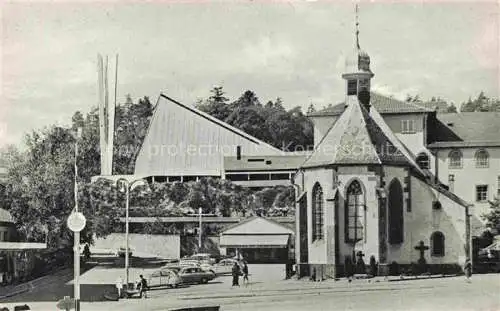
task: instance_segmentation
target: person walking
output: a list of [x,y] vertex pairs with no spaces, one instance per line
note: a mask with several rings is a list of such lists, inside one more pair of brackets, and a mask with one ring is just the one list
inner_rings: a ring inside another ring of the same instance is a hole
[[470,259],[467,259],[465,262],[464,267],[464,271],[466,278],[466,282],[469,283],[470,283],[470,279],[472,274],[472,265]]
[[116,280],[116,284],[115,285],[117,289],[118,293],[118,298],[121,298],[122,297],[123,281],[121,277],[120,277]]
[[232,286],[238,286],[239,288],[239,277],[241,273],[240,267],[238,263],[236,262],[235,262],[232,269]]
[[246,261],[244,261],[243,264],[242,273],[243,271],[243,283],[244,281],[245,285],[248,285],[249,281],[248,276],[249,272],[248,271],[248,266]]
[[147,291],[148,287],[146,279],[142,276],[144,275],[140,275],[139,290],[140,297],[142,298],[144,293],[144,298],[147,298]]

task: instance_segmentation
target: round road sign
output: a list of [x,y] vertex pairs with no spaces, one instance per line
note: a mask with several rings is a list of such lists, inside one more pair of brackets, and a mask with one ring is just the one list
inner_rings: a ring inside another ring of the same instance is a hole
[[84,215],[80,212],[72,212],[70,216],[68,217],[67,224],[70,230],[74,232],[80,232],[85,227],[86,223],[86,219]]

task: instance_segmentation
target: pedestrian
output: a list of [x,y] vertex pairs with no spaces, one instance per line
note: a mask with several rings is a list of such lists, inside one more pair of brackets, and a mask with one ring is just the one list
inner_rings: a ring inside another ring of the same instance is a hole
[[246,261],[244,261],[243,264],[242,273],[243,271],[243,280],[246,286],[247,284],[248,286],[249,281],[248,276],[249,272],[248,271],[248,266]]
[[232,269],[232,286],[238,286],[239,288],[239,277],[241,273],[240,267],[238,263],[236,262],[235,262]]
[[464,271],[466,278],[466,282],[470,283],[470,279],[472,274],[472,265],[470,259],[467,259],[465,262],[464,267]]
[[142,298],[144,293],[144,298],[147,298],[147,291],[148,287],[146,279],[142,276],[144,275],[140,275],[139,290],[140,297]]
[[90,260],[91,254],[90,249],[88,244],[85,244],[83,252],[84,258],[86,263],[87,262]]
[[122,297],[123,281],[121,277],[119,277],[116,281],[116,286],[118,293],[118,298],[121,298]]

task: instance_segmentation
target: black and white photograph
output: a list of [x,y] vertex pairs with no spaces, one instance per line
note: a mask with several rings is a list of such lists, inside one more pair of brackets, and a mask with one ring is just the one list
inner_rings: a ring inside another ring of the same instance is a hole
[[500,2],[496,0],[169,0],[5,0],[0,3],[0,311],[42,310],[109,311],[321,311],[340,310],[397,311],[401,310],[500,311]]

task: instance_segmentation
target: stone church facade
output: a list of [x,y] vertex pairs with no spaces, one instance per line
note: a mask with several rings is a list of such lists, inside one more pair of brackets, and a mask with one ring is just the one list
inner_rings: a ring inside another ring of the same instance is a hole
[[367,53],[361,50],[358,44],[353,56],[346,61],[346,71],[342,76],[346,82],[345,111],[333,120],[323,136],[315,139],[315,150],[302,164],[294,178],[297,194],[296,260],[300,276],[309,275],[321,279],[337,277],[351,273],[349,267],[361,258],[366,263],[373,259],[378,265],[378,274],[400,273],[390,270],[420,267],[420,272],[445,272],[457,269],[469,255],[468,204],[442,186],[432,174],[418,165],[416,158],[395,134],[371,103],[370,81],[374,75],[370,69],[370,59]]

